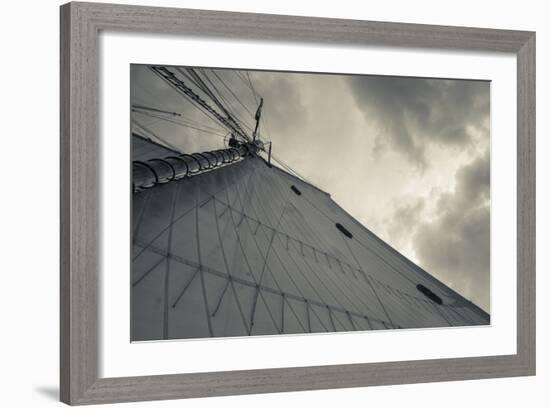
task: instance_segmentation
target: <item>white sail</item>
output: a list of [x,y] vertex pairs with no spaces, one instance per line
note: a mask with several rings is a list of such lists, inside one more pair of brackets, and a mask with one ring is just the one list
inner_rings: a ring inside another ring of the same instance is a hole
[[[481,325],[489,324],[490,316],[407,259],[358,222],[331,199],[330,195],[277,167],[269,165],[259,155],[249,155],[243,160],[190,177],[164,183],[133,193],[132,315],[132,341],[365,330]],[[149,159],[156,154],[180,154],[141,138],[132,144],[135,152],[139,149],[140,158]]]

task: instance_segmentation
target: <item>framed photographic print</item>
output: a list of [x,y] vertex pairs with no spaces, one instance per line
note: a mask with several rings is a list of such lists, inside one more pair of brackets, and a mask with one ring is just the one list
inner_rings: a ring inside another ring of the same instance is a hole
[[529,375],[535,374],[535,163],[535,34],[528,32],[71,2],[61,8],[61,399],[69,405]]

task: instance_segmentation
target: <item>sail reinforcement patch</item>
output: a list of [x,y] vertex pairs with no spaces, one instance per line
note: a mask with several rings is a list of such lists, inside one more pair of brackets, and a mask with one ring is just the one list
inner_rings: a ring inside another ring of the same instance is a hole
[[296,195],[300,196],[302,194],[300,190],[296,187],[293,185],[292,184],[291,189]]
[[344,226],[339,223],[336,223],[335,225],[338,230],[343,234],[350,239],[354,238],[353,237],[352,233],[345,228]]
[[430,290],[430,289],[421,284],[419,284],[415,287],[427,297],[434,302],[441,305],[443,302],[441,298]]

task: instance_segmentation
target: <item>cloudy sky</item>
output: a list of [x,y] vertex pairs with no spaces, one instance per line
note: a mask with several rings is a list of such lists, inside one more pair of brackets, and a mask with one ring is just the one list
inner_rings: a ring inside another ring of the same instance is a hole
[[[260,128],[262,138],[273,142],[273,154],[321,189],[331,194],[332,198],[367,227],[418,265],[487,311],[490,306],[489,286],[490,278],[490,86],[489,82],[395,77],[334,75],[249,71],[199,70],[205,83],[223,97],[222,102],[247,126],[252,126],[258,96],[265,98]],[[188,153],[223,147],[225,131],[144,66],[132,66],[132,103],[180,113],[171,123],[145,113],[134,113],[136,130],[149,136],[156,136]],[[190,84],[190,79],[173,69],[181,79]]]

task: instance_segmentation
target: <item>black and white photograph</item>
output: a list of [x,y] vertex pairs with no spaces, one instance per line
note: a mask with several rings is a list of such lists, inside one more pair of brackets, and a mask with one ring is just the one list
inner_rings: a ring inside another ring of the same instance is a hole
[[3,378],[2,406],[42,408],[73,406],[224,408],[331,408],[362,402],[370,407],[547,407],[550,378],[550,325],[544,324],[550,300],[543,291],[550,286],[549,215],[549,121],[550,26],[543,2],[462,1],[454,5],[437,1],[329,2],[228,0],[117,0],[65,1],[5,2],[2,30],[4,79],[3,188]]
[[202,67],[131,64],[131,124],[131,341],[152,341],[196,338],[441,328],[490,325],[490,81],[349,74],[270,71]]

